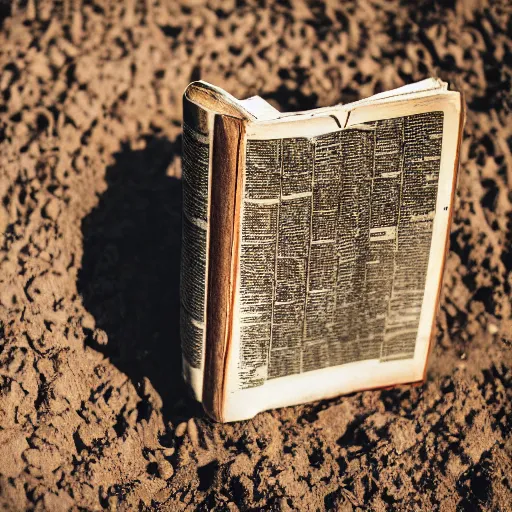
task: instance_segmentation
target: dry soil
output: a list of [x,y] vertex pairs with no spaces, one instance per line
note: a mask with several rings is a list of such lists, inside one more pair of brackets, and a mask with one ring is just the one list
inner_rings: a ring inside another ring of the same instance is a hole
[[[362,2],[250,1],[77,0],[47,1],[0,1],[0,215],[0,508],[10,511],[119,510],[325,510],[512,510],[511,477],[512,226],[511,3],[486,1],[408,2],[367,0]],[[465,91],[468,109],[456,211],[429,378],[425,385],[359,393],[327,401],[262,413],[250,421],[226,425],[213,424],[187,396],[181,380],[178,320],[181,190],[181,94],[189,81],[203,77],[242,98],[258,93],[281,109],[290,110],[347,102],[432,75],[459,81]]]

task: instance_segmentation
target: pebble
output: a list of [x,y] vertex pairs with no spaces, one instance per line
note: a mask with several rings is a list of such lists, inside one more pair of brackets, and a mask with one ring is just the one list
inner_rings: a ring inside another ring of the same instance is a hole
[[187,428],[190,439],[194,447],[197,447],[199,444],[199,436],[197,426],[193,418],[190,418],[188,422],[188,428]]
[[494,334],[498,333],[499,329],[498,328],[495,324],[490,323],[488,326],[488,329],[489,333],[494,335]]
[[174,469],[171,463],[170,464],[167,460],[163,460],[159,462],[158,463],[158,470],[160,477],[166,480],[172,477],[174,473]]
[[175,433],[176,437],[183,437],[187,430],[187,423],[185,422],[181,422],[183,423],[178,424],[175,430]]
[[101,345],[107,345],[108,343],[108,336],[106,332],[104,330],[100,329],[95,329],[93,336],[94,341],[98,344]]
[[50,48],[49,55],[51,64],[58,68],[60,68],[64,65],[66,61],[66,57],[62,51],[58,49],[58,47],[54,45]]

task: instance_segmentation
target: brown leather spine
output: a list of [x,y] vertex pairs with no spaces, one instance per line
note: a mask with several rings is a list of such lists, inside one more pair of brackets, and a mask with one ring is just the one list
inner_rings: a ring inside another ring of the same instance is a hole
[[209,268],[207,302],[207,323],[205,367],[203,385],[203,406],[208,415],[217,421],[223,421],[223,411],[227,357],[231,342],[236,273],[236,259],[238,240],[238,216],[240,187],[238,185],[241,178],[245,124],[243,120],[223,115],[215,115],[212,151],[212,184],[211,195]]

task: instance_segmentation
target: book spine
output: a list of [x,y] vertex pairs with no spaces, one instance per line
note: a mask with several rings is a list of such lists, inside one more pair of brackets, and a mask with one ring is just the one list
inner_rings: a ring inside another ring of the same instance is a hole
[[217,421],[225,421],[223,412],[225,400],[227,365],[231,348],[235,293],[237,274],[237,259],[239,239],[239,220],[242,167],[245,156],[245,120],[224,115],[216,115],[214,121],[212,152],[212,182],[209,263],[212,270],[208,277],[206,350],[203,392],[203,405],[206,412]]

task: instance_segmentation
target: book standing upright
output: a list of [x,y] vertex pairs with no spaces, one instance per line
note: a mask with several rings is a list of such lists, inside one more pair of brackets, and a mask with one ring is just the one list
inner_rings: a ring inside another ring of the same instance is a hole
[[184,93],[183,162],[183,236],[181,322],[184,376],[209,415],[222,422],[249,418],[262,410],[310,401],[360,390],[423,380],[434,326],[449,235],[464,114],[462,96],[438,79],[429,79],[357,102],[303,112],[281,114],[258,96],[241,101],[205,82],[193,82]]

